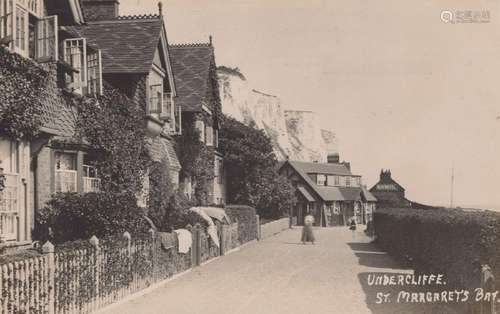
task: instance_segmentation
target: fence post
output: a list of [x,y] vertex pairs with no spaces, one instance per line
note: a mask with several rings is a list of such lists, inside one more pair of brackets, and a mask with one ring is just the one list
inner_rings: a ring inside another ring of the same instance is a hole
[[199,266],[201,263],[201,227],[199,223],[198,222],[195,226],[194,231],[195,229],[196,246],[196,250],[195,248],[196,254],[196,266]]
[[256,217],[256,224],[257,240],[260,240],[261,238],[261,232],[260,219],[259,215],[255,215]]
[[226,241],[227,235],[226,236],[227,230],[226,226],[225,228],[226,225],[222,223],[221,226],[220,231],[221,229],[220,236],[220,256],[221,256],[225,255],[226,249],[226,245],[227,239]]
[[94,311],[95,310],[99,307],[100,286],[99,288],[100,280],[101,265],[100,254],[100,249],[99,240],[94,234],[89,241],[91,245],[95,248],[94,255],[95,253],[95,298],[93,302],[92,301],[93,305],[92,307]]
[[48,240],[42,247],[43,254],[47,255],[47,268],[48,276],[47,280],[48,294],[48,314],[55,314],[55,248],[53,244]]
[[152,283],[155,283],[157,280],[157,272],[155,268],[156,264],[157,266],[156,257],[156,243],[155,230],[151,228],[150,230],[149,228],[149,232],[151,239],[151,259],[152,279]]

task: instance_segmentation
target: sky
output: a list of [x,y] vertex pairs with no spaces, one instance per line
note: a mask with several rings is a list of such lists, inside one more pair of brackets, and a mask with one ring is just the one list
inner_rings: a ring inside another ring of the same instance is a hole
[[[351,162],[354,173],[363,175],[364,181],[370,188],[376,182],[381,169],[391,169],[394,178],[406,188],[408,198],[415,201],[438,205],[450,205],[452,166],[455,174],[454,201],[457,206],[500,206],[500,0],[384,0],[374,1],[356,0],[342,1],[319,0],[167,0],[163,4],[169,43],[208,42],[208,36],[213,35],[217,64],[239,68],[257,89],[280,97],[288,109],[317,111],[323,127],[337,133],[341,159]],[[139,0],[121,0],[120,14],[158,13],[157,1]],[[441,18],[443,12],[489,12],[485,23],[445,23]]]

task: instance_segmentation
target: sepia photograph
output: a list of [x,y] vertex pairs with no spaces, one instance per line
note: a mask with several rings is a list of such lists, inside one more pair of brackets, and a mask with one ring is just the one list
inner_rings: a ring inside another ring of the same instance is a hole
[[375,0],[0,0],[0,314],[500,314],[500,0]]

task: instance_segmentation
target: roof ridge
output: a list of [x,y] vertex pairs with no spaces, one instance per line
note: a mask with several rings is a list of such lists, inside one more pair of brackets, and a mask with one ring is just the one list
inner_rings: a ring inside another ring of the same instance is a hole
[[142,19],[159,19],[162,17],[158,14],[145,14],[141,15],[127,15],[119,16],[118,15],[117,20],[128,20],[133,19],[131,20]]
[[107,24],[119,22],[134,21],[161,21],[161,16],[157,14],[144,14],[142,15],[129,15],[119,16],[113,19],[105,20],[88,21],[87,24]]
[[173,44],[169,44],[170,47],[175,48],[210,48],[213,46],[209,43],[203,43],[199,42],[201,43],[187,43]]

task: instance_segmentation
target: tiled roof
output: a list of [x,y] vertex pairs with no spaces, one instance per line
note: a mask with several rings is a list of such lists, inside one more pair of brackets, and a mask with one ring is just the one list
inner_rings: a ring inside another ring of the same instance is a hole
[[150,139],[147,144],[148,150],[150,154],[152,159],[156,161],[161,161],[165,157],[168,161],[169,167],[176,170],[180,170],[181,168],[177,155],[175,151],[174,144],[172,140],[158,136],[153,139]]
[[303,196],[306,200],[310,202],[314,202],[315,200],[313,196],[303,187],[298,187],[297,189]]
[[309,173],[338,174],[336,175],[351,175],[351,173],[345,165],[339,164],[324,164],[307,162],[291,161],[287,161],[282,165],[289,163],[292,167],[318,196],[325,201],[354,201],[361,200],[363,195],[367,200],[376,201],[376,199],[367,191],[369,195],[365,195],[363,188],[359,187],[346,187],[324,186],[319,186],[312,181],[308,174]]
[[90,44],[97,46],[101,49],[103,65],[103,73],[148,73],[151,69],[155,52],[160,42],[161,35],[163,24],[162,18],[157,15],[147,15],[142,16],[132,16],[120,17],[116,20],[89,22],[85,25],[79,26],[69,26],[64,29],[78,37],[87,38]]
[[363,195],[366,201],[371,202],[376,202],[377,200],[377,199],[373,194],[369,192],[365,186],[363,186],[362,189]]
[[310,173],[314,173],[334,175],[352,175],[351,171],[343,164],[323,163],[306,162],[298,161],[288,161],[294,168],[301,172],[306,174]]
[[169,48],[174,75],[177,93],[176,103],[182,106],[182,111],[194,112],[198,112],[202,110],[202,104],[207,94],[208,85],[209,81],[210,69],[214,60],[214,51],[211,44],[181,44],[179,45],[171,45]]

